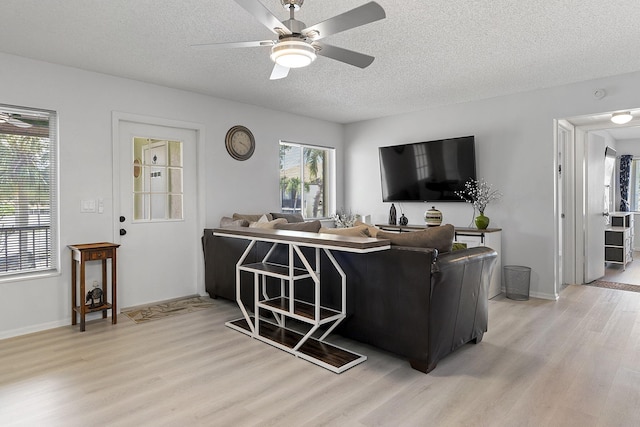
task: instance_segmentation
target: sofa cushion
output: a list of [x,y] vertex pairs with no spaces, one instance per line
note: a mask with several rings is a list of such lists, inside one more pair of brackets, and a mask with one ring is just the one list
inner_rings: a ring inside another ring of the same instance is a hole
[[328,228],[324,227],[320,228],[319,233],[332,234],[348,236],[355,237],[370,237],[368,229],[364,224],[359,226],[350,227],[344,228]]
[[272,220],[271,214],[246,214],[234,213],[232,217],[234,221],[235,220],[244,219],[250,222],[257,222],[262,216],[266,216],[268,220]]
[[254,228],[264,228],[271,229],[275,227],[275,225],[280,224],[285,224],[287,223],[286,219],[282,218],[277,219],[273,220],[268,220],[266,216],[263,216],[260,220],[253,222],[249,223],[249,227]]
[[220,221],[220,227],[238,226],[243,227],[248,227],[249,225],[249,221],[245,219],[238,219],[234,220],[233,218],[229,217],[222,217]]
[[290,230],[310,232],[318,233],[318,232],[321,227],[321,223],[319,220],[305,222],[281,223],[275,224],[274,228],[277,229]]
[[381,231],[378,227],[376,227],[373,225],[365,223],[359,220],[355,220],[354,226],[358,226],[363,225],[367,227],[370,237],[377,237],[378,232]]
[[299,223],[304,222],[304,219],[301,213],[293,213],[289,214],[285,213],[270,213],[272,219],[282,218],[286,219],[288,223]]
[[392,245],[416,247],[429,248],[436,248],[440,253],[451,252],[455,231],[454,225],[448,224],[442,226],[432,227],[417,231],[400,233],[381,231],[377,233],[377,238],[382,238],[389,239]]

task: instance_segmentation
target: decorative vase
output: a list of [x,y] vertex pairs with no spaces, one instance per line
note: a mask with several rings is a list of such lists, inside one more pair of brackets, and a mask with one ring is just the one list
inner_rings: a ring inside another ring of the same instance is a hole
[[399,224],[402,226],[406,226],[408,223],[408,218],[403,214],[402,214],[399,220]]
[[432,208],[426,211],[424,215],[425,222],[428,227],[435,226],[440,226],[442,222],[443,217],[441,211],[437,210],[434,205]]
[[388,221],[389,225],[396,225],[397,223],[397,214],[396,209],[393,203],[392,204],[390,210],[389,219]]
[[487,229],[488,226],[490,221],[489,217],[485,216],[483,212],[479,212],[481,213],[479,215],[475,217],[475,224],[477,228],[482,230]]

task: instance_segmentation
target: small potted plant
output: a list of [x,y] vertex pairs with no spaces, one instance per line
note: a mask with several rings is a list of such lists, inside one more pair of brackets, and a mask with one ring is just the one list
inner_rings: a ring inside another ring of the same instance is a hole
[[352,214],[350,210],[347,212],[342,208],[331,217],[335,221],[336,228],[344,228],[353,227],[355,222],[357,219],[356,215]]
[[495,189],[483,179],[478,180],[470,179],[465,184],[465,189],[462,191],[456,191],[456,194],[468,203],[472,204],[475,210],[479,211],[479,215],[474,218],[475,224],[478,229],[485,229],[488,227],[490,220],[484,213],[487,205],[492,201],[498,200],[502,197],[501,193]]

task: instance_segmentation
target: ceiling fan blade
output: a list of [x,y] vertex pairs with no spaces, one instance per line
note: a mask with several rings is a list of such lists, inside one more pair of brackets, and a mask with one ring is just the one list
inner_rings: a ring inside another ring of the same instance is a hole
[[277,34],[291,34],[291,31],[267,9],[260,1],[254,0],[235,0],[238,5],[239,5],[251,14],[271,31]]
[[282,66],[276,63],[272,71],[270,78],[270,80],[276,80],[284,78],[288,75],[290,68]]
[[313,45],[319,48],[316,52],[318,55],[330,58],[342,62],[361,68],[366,68],[376,59],[372,56],[327,44],[314,42]]
[[303,34],[308,35],[314,40],[318,40],[325,37],[350,29],[383,19],[386,17],[385,11],[380,5],[375,2],[370,2],[361,6],[312,26],[308,27],[302,31]]
[[235,42],[223,43],[215,43],[197,44],[191,45],[192,48],[200,50],[207,50],[225,48],[241,48],[252,47],[273,46],[276,42],[273,40],[263,40],[261,41]]
[[29,128],[33,126],[30,124],[14,118],[9,118],[7,121],[7,123],[20,128]]

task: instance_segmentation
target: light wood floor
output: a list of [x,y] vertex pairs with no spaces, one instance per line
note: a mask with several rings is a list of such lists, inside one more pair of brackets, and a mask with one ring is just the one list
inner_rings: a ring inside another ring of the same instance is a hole
[[406,362],[390,354],[334,336],[333,341],[369,356],[366,362],[342,374],[333,373],[225,327],[224,322],[238,317],[239,311],[232,302],[216,300],[215,308],[138,325],[122,315],[114,327],[109,319],[88,323],[84,334],[70,326],[0,341],[0,425],[59,426],[113,425],[220,426],[377,426],[640,426],[640,293],[571,285],[564,290],[559,301],[532,300],[521,302],[498,297],[490,302],[489,331],[479,345],[469,344],[447,357],[428,375],[412,370]]
[[606,264],[605,271],[605,275],[601,280],[634,285],[640,286],[640,251],[634,251],[633,261],[629,263],[623,268],[623,266],[618,264]]

